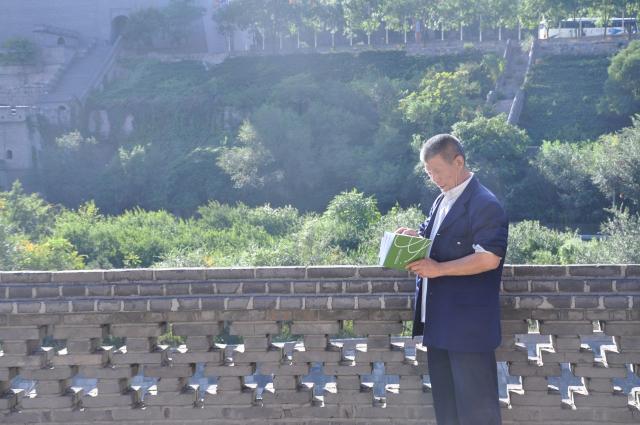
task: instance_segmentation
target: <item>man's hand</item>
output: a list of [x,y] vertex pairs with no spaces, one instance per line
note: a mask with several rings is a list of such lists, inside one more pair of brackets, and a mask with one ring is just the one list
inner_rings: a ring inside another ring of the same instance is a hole
[[404,227],[398,227],[400,228],[396,229],[395,233],[400,234],[401,234],[418,237],[418,232],[415,230],[410,228]]
[[443,275],[440,264],[436,261],[430,258],[425,258],[420,260],[413,262],[407,265],[406,269],[418,275],[423,278],[435,278]]

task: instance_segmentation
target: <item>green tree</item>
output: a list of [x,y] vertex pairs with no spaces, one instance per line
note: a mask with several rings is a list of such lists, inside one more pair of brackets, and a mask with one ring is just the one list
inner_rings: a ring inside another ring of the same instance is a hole
[[54,208],[43,200],[36,194],[25,194],[21,182],[17,180],[12,185],[11,191],[0,193],[0,214],[5,217],[8,223],[14,226],[19,232],[23,233],[31,240],[38,240],[47,236],[51,233],[55,217],[55,212]]
[[603,193],[611,199],[613,207],[626,204],[635,208],[640,207],[640,157],[640,115],[636,115],[632,120],[632,126],[625,128],[618,133],[602,136],[594,146],[594,159],[590,169],[594,183],[598,186]]
[[593,144],[564,143],[557,141],[555,142],[544,142],[536,156],[532,161],[533,166],[541,173],[557,198],[554,202],[558,207],[550,209],[546,215],[548,220],[558,224],[569,225],[581,223],[599,223],[604,217],[603,209],[607,203],[606,198],[592,180],[593,162]]
[[40,57],[40,50],[37,44],[28,39],[20,37],[13,37],[5,40],[2,44],[2,46],[5,50],[4,54],[0,54],[0,64],[13,65],[33,65],[37,63]]
[[633,40],[628,46],[617,53],[612,59],[608,69],[608,78],[605,84],[605,98],[599,103],[599,110],[602,112],[612,111],[620,115],[627,115],[636,112],[640,109],[640,40]]
[[459,122],[453,125],[453,134],[461,140],[465,151],[468,166],[477,173],[481,181],[493,190],[499,198],[505,199],[508,204],[513,195],[513,183],[522,179],[526,165],[525,154],[526,148],[529,143],[529,139],[525,131],[515,126],[508,124],[504,115],[499,115],[491,118],[479,116],[468,122]]
[[468,70],[463,69],[455,72],[428,72],[420,83],[419,89],[400,100],[400,108],[409,122],[416,124],[422,134],[434,134],[447,132],[452,124],[458,121],[472,119],[482,104],[480,84],[471,80]]

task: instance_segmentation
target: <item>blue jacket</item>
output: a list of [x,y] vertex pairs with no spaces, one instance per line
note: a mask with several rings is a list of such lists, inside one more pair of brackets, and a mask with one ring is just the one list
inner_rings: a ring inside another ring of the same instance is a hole
[[[468,352],[493,351],[501,342],[499,290],[508,237],[508,220],[503,207],[493,194],[478,181],[474,176],[443,220],[434,239],[429,257],[439,262],[454,260],[475,253],[472,245],[477,244],[502,258],[496,269],[474,275],[462,276],[446,276],[428,279],[425,324],[421,320],[422,280],[419,276],[416,280],[414,311],[413,336],[423,335],[423,344],[447,350]],[[434,202],[427,219],[420,227],[420,234],[426,238],[430,235],[434,217],[443,195]]]

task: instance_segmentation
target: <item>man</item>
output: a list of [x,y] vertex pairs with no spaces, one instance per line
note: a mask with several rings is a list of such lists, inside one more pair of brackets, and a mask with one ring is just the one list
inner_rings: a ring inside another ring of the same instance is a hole
[[427,174],[442,192],[433,205],[427,219],[420,227],[419,231],[402,227],[395,232],[426,237],[433,240],[428,257],[409,264],[407,269],[417,274],[413,336],[422,335],[427,354],[436,417],[438,425],[491,425],[502,424],[498,396],[495,348],[501,343],[499,289],[508,236],[508,222],[504,209],[494,195],[467,169],[461,143],[452,135],[442,134],[431,138],[422,145],[420,157]]

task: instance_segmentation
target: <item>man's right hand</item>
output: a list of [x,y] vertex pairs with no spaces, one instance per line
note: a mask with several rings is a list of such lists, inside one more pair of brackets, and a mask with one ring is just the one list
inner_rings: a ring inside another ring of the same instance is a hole
[[416,237],[419,236],[417,231],[414,229],[409,228],[405,227],[398,227],[400,228],[396,229],[395,233],[400,234],[402,234]]

